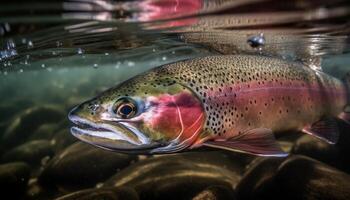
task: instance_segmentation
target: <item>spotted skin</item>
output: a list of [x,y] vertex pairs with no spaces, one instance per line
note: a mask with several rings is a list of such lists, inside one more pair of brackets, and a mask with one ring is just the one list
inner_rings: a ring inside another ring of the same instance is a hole
[[[131,95],[146,96],[158,87],[168,87],[176,83],[182,85],[184,89],[191,89],[202,103],[205,113],[205,121],[201,133],[200,142],[210,139],[228,139],[255,128],[267,128],[275,132],[291,130],[298,130],[319,120],[323,117],[336,116],[341,113],[346,103],[346,90],[342,82],[321,72],[316,72],[297,63],[268,57],[244,55],[232,55],[228,56],[211,56],[179,62],[162,66],[133,78],[119,86],[117,90],[111,88],[103,98],[112,98]],[[174,92],[169,88],[169,95]]]

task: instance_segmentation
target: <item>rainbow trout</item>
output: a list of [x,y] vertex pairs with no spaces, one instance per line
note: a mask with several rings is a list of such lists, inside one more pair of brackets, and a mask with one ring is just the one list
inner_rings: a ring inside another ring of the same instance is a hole
[[322,139],[330,143],[335,143],[338,138],[338,131],[335,119],[338,117],[348,121],[348,114],[343,112],[348,102],[347,84],[322,72],[315,71],[298,63],[268,57],[245,55],[232,55],[228,56],[210,56],[164,65],[132,78],[102,93],[96,97],[74,108],[69,115],[69,119],[77,125],[71,129],[72,134],[83,141],[102,148],[115,151],[130,153],[144,153],[148,154],[177,152],[202,146],[206,146],[265,156],[286,156],[276,141],[273,133],[295,130],[304,132]]

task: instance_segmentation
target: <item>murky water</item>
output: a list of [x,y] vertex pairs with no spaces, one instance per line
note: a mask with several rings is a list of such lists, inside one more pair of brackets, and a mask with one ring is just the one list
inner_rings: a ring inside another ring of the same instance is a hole
[[303,134],[296,133],[280,139],[283,149],[292,152],[288,158],[260,158],[244,154],[209,149],[163,156],[135,156],[105,151],[78,141],[69,132],[70,123],[66,115],[74,106],[117,84],[145,71],[166,64],[210,55],[247,54],[271,57],[301,63],[341,79],[350,71],[349,42],[350,2],[340,0],[326,1],[224,0],[147,0],[141,1],[69,0],[63,1],[5,1],[0,9],[0,187],[6,197],[13,199],[227,199],[349,199],[350,163],[348,156],[350,139],[348,135],[350,127],[339,121],[340,139],[338,145],[331,145]]

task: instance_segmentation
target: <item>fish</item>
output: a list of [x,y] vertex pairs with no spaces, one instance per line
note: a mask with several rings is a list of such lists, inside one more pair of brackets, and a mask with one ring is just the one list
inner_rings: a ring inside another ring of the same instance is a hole
[[147,154],[162,154],[193,150],[203,146],[262,156],[284,157],[289,154],[282,150],[275,137],[276,133],[282,133],[288,131],[300,131],[314,136],[332,144],[336,143],[339,137],[337,119],[343,119],[346,123],[350,121],[348,105],[349,99],[349,78],[342,80],[338,79],[297,62],[257,55],[211,55],[172,63],[157,67],[129,79],[101,93],[95,97],[77,106],[70,111],[68,117],[76,125],[71,128],[71,133],[82,141],[107,150],[126,153]]

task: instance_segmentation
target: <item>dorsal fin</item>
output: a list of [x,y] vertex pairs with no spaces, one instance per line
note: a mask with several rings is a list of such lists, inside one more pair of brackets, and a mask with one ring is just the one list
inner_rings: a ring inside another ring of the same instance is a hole
[[258,129],[253,129],[246,132],[229,140],[221,141],[206,141],[203,145],[211,147],[240,152],[246,153],[254,155],[264,156],[268,156],[283,157],[289,155],[285,152],[283,152],[279,145],[276,141],[271,130],[264,128],[256,128]]
[[338,140],[339,136],[339,132],[337,123],[335,119],[336,118],[325,118],[315,123],[310,126],[304,128],[303,131],[304,132],[308,134],[312,135],[325,141],[331,144],[335,144]]

